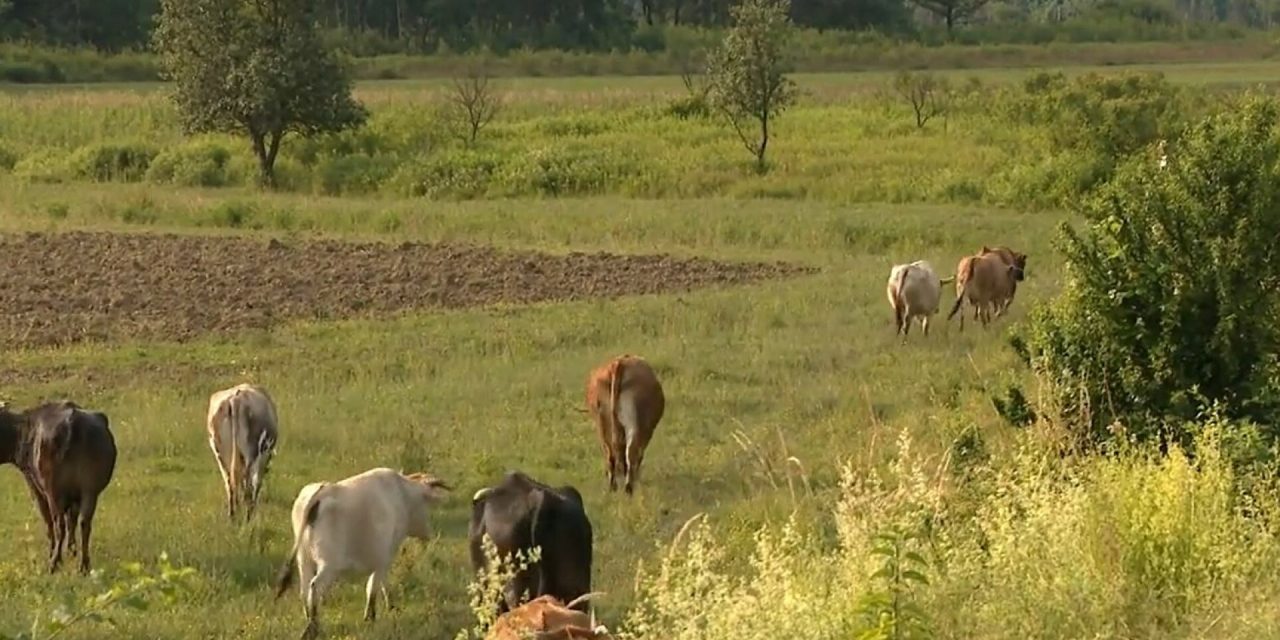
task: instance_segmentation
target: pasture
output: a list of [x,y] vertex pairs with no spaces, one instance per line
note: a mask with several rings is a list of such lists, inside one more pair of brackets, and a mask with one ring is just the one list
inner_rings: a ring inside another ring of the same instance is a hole
[[[362,132],[340,141],[291,144],[282,154],[286,189],[270,194],[243,185],[243,143],[214,137],[234,153],[221,186],[184,185],[141,173],[85,177],[71,159],[81,147],[120,141],[163,151],[183,145],[172,112],[154,86],[20,90],[0,96],[0,128],[15,168],[0,179],[0,304],[4,305],[0,394],[13,405],[64,396],[109,414],[120,451],[116,477],[102,497],[95,526],[95,567],[111,576],[119,562],[151,562],[161,552],[198,571],[194,589],[173,606],[119,615],[115,631],[87,624],[64,637],[277,638],[300,632],[304,614],[295,589],[273,602],[269,585],[292,543],[288,511],[300,486],[383,466],[432,472],[457,488],[433,518],[436,540],[407,542],[388,580],[394,608],[370,625],[362,622],[363,584],[349,577],[322,606],[323,635],[330,638],[448,638],[474,621],[467,603],[466,531],[472,493],[511,468],[582,491],[595,531],[594,583],[601,619],[616,630],[634,601],[638,566],[651,568],[686,520],[705,512],[731,565],[745,567],[761,529],[797,513],[826,540],[837,536],[830,514],[842,491],[842,466],[864,474],[890,467],[903,432],[923,465],[942,469],[976,440],[992,457],[1016,450],[1021,435],[997,415],[990,396],[1029,377],[1005,342],[1008,331],[1058,290],[1063,269],[1052,239],[1068,212],[1033,207],[1009,182],[1042,147],[1034,126],[1009,127],[974,105],[917,132],[905,105],[883,95],[884,76],[802,77],[810,96],[780,123],[774,173],[751,177],[733,135],[715,123],[685,121],[659,113],[680,87],[677,79],[520,80],[481,151],[462,151],[429,129],[437,88],[404,82],[363,85],[378,140],[359,150]],[[1031,257],[1011,312],[988,328],[944,322],[955,293],[948,285],[930,337],[914,329],[906,345],[894,336],[884,283],[893,264],[926,258],[942,276],[984,244],[1013,246]],[[579,412],[588,370],[609,357],[630,351],[652,361],[667,393],[667,413],[656,430],[636,496],[609,495],[592,424]],[[203,424],[209,393],[243,380],[262,384],[273,394],[281,413],[281,440],[255,521],[230,524]],[[410,161],[405,148],[428,147],[439,165],[567,141],[583,154],[559,166],[571,187],[558,192],[499,177],[447,193],[414,193],[390,166],[373,184],[326,178],[322,165],[346,155]],[[83,577],[44,574],[45,533],[18,473],[4,467],[0,482],[0,631],[21,629],[65,593],[90,594]],[[1196,608],[1176,637],[1254,637],[1278,627],[1273,590],[1260,588],[1234,604],[1224,630]],[[1062,619],[1011,624],[998,633],[942,623],[938,637],[1028,637],[1051,629],[1071,638],[1094,634],[1101,607]],[[1270,63],[1170,70],[1169,76],[1189,85],[1259,80]],[[1130,599],[1116,637],[1169,637],[1155,620],[1164,602]],[[939,621],[962,619],[966,600],[942,592],[929,600]],[[1274,558],[1274,552],[1218,540],[1227,553]],[[1080,601],[1101,601],[1111,582],[1081,589]],[[1008,83],[1021,77],[1002,71],[983,82]],[[627,163],[612,164],[612,152],[630,147]],[[974,612],[994,620],[1010,610]]]

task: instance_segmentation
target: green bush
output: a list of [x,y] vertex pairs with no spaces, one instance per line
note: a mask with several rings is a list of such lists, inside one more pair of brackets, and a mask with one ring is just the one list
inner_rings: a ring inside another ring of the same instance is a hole
[[28,182],[51,183],[61,183],[69,178],[69,159],[66,153],[57,149],[44,149],[28,155],[20,160],[14,165],[13,174],[17,177]]
[[418,158],[402,165],[390,181],[398,191],[407,195],[440,198],[469,198],[481,196],[492,188],[496,177],[505,164],[499,155],[468,150],[456,150],[449,152]]
[[576,144],[563,146],[551,146],[533,149],[519,162],[513,164],[504,178],[509,187],[517,193],[535,193],[548,196],[573,196],[605,193],[637,172],[636,162],[622,152],[593,145]]
[[195,187],[215,187],[230,184],[231,179],[227,170],[232,154],[225,146],[216,142],[208,141],[198,141],[185,144],[162,152],[155,157],[146,173],[146,179],[150,182]]
[[156,155],[156,151],[151,147],[138,143],[115,144],[109,143],[100,143],[82,147],[72,154],[69,161],[71,171],[76,178],[101,182],[116,181],[133,182],[141,180],[145,175],[152,160]]
[[371,193],[377,191],[383,183],[388,180],[395,168],[394,159],[386,156],[370,156],[361,154],[326,158],[321,160],[316,170],[320,188],[325,193],[331,195]]
[[1083,444],[1095,444],[1112,437],[1107,427],[1117,420],[1133,438],[1155,437],[1167,426],[1182,443],[1190,436],[1177,425],[1194,420],[1206,406],[1221,402],[1226,416],[1273,424],[1279,418],[1276,389],[1280,379],[1280,326],[1275,321],[1280,304],[1280,259],[1275,238],[1280,237],[1280,184],[1276,180],[1280,150],[1275,134],[1277,109],[1269,100],[1257,97],[1238,110],[1209,118],[1193,127],[1173,151],[1168,169],[1160,172],[1148,158],[1134,158],[1082,210],[1088,226],[1081,232],[1062,224],[1060,245],[1066,257],[1068,278],[1063,291],[1053,303],[1035,313],[1027,342],[1033,367],[1052,391],[1053,411]]

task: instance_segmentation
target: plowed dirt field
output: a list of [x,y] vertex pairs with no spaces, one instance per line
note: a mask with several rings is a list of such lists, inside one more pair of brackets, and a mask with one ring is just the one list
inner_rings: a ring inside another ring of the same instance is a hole
[[520,304],[687,291],[706,286],[743,284],[809,272],[810,268],[778,263],[731,263],[657,255],[622,256],[603,253],[575,253],[562,256],[461,245],[352,243],[322,240],[286,244],[273,240],[171,235],[76,232],[51,234],[0,235],[0,349],[128,338],[183,341],[202,334],[268,327],[296,319],[336,319],[384,315],[408,309],[457,308],[504,303]]

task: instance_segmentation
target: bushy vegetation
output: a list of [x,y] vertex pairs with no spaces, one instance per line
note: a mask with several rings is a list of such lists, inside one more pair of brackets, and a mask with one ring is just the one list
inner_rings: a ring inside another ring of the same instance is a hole
[[1185,444],[1191,436],[1182,426],[1214,405],[1231,417],[1275,424],[1280,377],[1280,336],[1276,324],[1280,262],[1274,239],[1280,235],[1280,196],[1275,177],[1280,156],[1276,109],[1269,98],[1253,98],[1237,109],[1198,123],[1169,148],[1168,166],[1160,171],[1151,158],[1140,156],[1127,161],[1117,178],[1089,200],[1083,210],[1088,226],[1081,231],[1063,227],[1061,245],[1068,262],[1068,278],[1062,295],[1035,318],[1028,343],[1031,362],[1049,388],[1055,411],[1084,445],[1105,441],[1117,427],[1128,437],[1147,439],[1163,436]]
[[[528,93],[509,101],[472,144],[469,125],[448,110],[454,89],[364,89],[356,95],[371,111],[366,126],[340,134],[283,140],[279,152],[280,188],[327,194],[380,194],[456,200],[493,197],[618,195],[650,197],[707,197],[812,199],[839,202],[929,202],[1045,208],[1067,207],[1110,177],[1118,161],[1216,105],[1207,90],[1177,87],[1153,72],[1065,76],[1041,73],[1019,84],[987,83],[973,79],[934,83],[927,101],[938,108],[922,124],[910,92],[900,95],[891,76],[846,91],[801,83],[799,100],[781,119],[769,119],[771,172],[755,176],[733,130],[705,106],[706,95],[679,98],[680,89],[593,94],[569,89]],[[55,93],[14,96],[0,106],[0,124],[15,160],[14,174],[30,181],[137,180],[136,171],[83,172],[65,158],[101,146],[100,139],[146,140],[154,167],[139,164],[146,180],[159,184],[230,186],[253,184],[254,160],[247,143],[219,135],[183,140],[177,114],[157,94],[109,91],[88,102],[66,99]],[[758,122],[751,120],[743,131],[758,135]]]
[[[1240,638],[1267,636],[1280,630],[1274,582],[1265,578],[1280,568],[1280,549],[1275,536],[1280,498],[1273,490],[1244,495],[1240,478],[1223,451],[1223,433],[1235,426],[1215,419],[1197,428],[1194,460],[1175,444],[1163,455],[1151,447],[1130,448],[1112,457],[1056,456],[1031,435],[1005,460],[961,467],[951,455],[930,463],[911,451],[910,438],[899,439],[899,458],[882,475],[869,477],[846,466],[834,507],[816,521],[794,516],[782,526],[762,529],[749,559],[729,557],[718,542],[723,526],[701,520],[687,528],[654,567],[642,573],[639,599],[626,622],[626,638],[851,638],[1201,637]],[[860,615],[858,600],[876,602],[873,616]],[[834,540],[822,531],[834,526]]]

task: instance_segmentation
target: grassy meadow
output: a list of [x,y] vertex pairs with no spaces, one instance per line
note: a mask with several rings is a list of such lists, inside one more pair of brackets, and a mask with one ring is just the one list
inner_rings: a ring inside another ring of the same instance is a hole
[[[150,562],[161,552],[199,571],[192,589],[171,606],[117,616],[115,630],[86,624],[64,638],[277,638],[300,632],[304,615],[296,590],[273,602],[269,585],[292,543],[288,512],[298,488],[380,466],[430,470],[457,486],[456,496],[434,515],[435,540],[406,542],[389,578],[394,609],[369,626],[361,621],[364,583],[348,577],[321,607],[323,634],[333,638],[449,638],[468,625],[466,533],[470,494],[512,468],[581,489],[595,530],[594,582],[602,621],[645,638],[846,638],[875,625],[857,609],[862,597],[877,590],[873,533],[928,512],[935,529],[926,547],[931,585],[910,592],[940,638],[1261,638],[1280,634],[1280,549],[1274,539],[1280,500],[1260,487],[1245,497],[1226,455],[1155,459],[1138,450],[1110,460],[1061,459],[1037,445],[1047,428],[1016,429],[999,416],[991,400],[1010,384],[1032,382],[1007,343],[1008,333],[1058,290],[1064,273],[1053,242],[1059,222],[1074,222],[1058,177],[1081,160],[1043,124],[1020,118],[1019,87],[1030,72],[950,72],[956,92],[950,112],[919,130],[885,74],[801,75],[802,103],[779,120],[769,174],[753,175],[737,139],[719,122],[670,112],[683,90],[677,78],[516,79],[504,83],[509,103],[473,150],[456,141],[438,110],[445,90],[433,82],[363,82],[356,91],[373,113],[366,129],[318,141],[291,141],[282,152],[279,193],[253,188],[247,144],[221,135],[185,140],[160,85],[5,89],[0,100],[0,232],[71,229],[472,242],[553,252],[596,250],[798,262],[819,267],[817,274],[752,286],[613,300],[416,314],[338,323],[310,322],[187,343],[95,344],[7,353],[0,393],[14,405],[62,395],[109,413],[121,454],[95,523],[94,563],[110,577],[121,562]],[[893,264],[926,258],[943,275],[984,244],[1011,246],[1031,256],[1010,314],[987,329],[944,323],[954,294],[948,288],[930,336],[895,339],[884,283]],[[587,417],[577,412],[589,368],[622,351],[642,354],[655,364],[668,398],[635,498],[607,494],[599,448]],[[210,392],[244,380],[265,384],[281,408],[281,440],[256,521],[242,527],[226,522],[220,479],[202,425]],[[0,632],[20,630],[64,594],[94,594],[82,577],[44,574],[44,530],[16,471],[3,470],[0,484]],[[1163,68],[1180,105],[1207,110],[1228,90],[1274,77],[1272,62]],[[681,526],[701,512],[708,522],[689,531],[662,576],[652,577]]]

